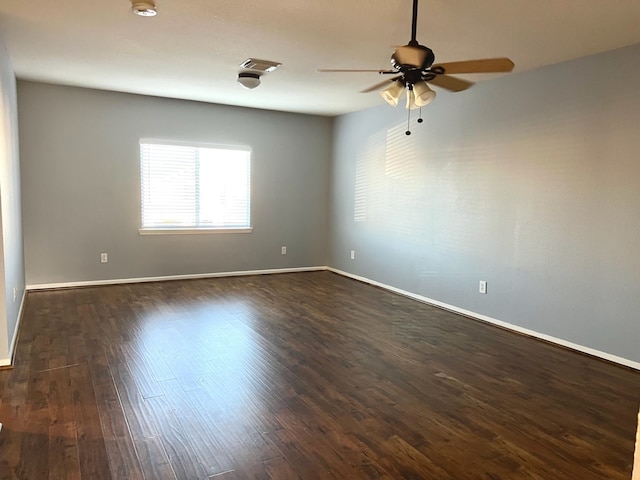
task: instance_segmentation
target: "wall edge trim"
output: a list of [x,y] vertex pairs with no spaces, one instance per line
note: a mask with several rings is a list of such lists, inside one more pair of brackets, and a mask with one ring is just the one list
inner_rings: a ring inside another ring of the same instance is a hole
[[407,291],[373,280],[330,267],[327,270],[337,274],[375,286],[379,287],[397,294],[468,317],[469,318],[487,323],[517,333],[550,343],[627,367],[640,371],[640,362],[638,362],[594,349],[545,334],[487,316],[467,310]]
[[[21,320],[27,291],[49,290],[56,289],[153,282],[238,276],[259,275],[306,272],[315,271],[327,271],[384,289],[403,296],[434,306],[517,333],[541,340],[585,354],[640,371],[640,363],[635,361],[584,346],[484,315],[464,309],[395,287],[361,276],[327,266],[310,266],[291,268],[238,271],[179,275],[101,280],[27,285],[22,298],[18,321],[15,329],[10,351],[12,358],[15,348],[18,328]],[[11,365],[11,359],[0,359],[0,367]]]
[[300,267],[276,269],[218,272],[161,276],[98,280],[92,281],[65,282],[61,283],[31,284],[26,286],[26,291],[51,290],[69,288],[115,285],[121,284],[140,283],[180,280],[212,278],[239,276],[261,275],[318,271],[324,271],[329,268],[326,266],[309,266],[307,267]]
[[6,367],[12,365],[15,354],[15,349],[17,344],[17,340],[19,328],[23,315],[27,290],[26,292],[26,288],[23,292],[19,309],[16,323],[13,334],[11,343],[9,349],[9,358],[4,359],[0,359],[0,367]]

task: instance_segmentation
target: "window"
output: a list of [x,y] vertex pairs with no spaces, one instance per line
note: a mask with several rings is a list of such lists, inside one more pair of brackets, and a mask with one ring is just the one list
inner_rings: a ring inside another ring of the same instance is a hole
[[250,231],[250,149],[246,147],[216,146],[141,139],[140,144],[141,172],[141,233],[197,233],[213,231]]

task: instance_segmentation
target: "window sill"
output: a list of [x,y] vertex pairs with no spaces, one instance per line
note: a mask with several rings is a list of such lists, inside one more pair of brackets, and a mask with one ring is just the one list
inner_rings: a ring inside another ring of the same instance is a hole
[[164,235],[181,234],[185,235],[200,234],[224,234],[247,233],[251,233],[254,229],[251,227],[246,227],[242,228],[143,228],[139,229],[139,235]]

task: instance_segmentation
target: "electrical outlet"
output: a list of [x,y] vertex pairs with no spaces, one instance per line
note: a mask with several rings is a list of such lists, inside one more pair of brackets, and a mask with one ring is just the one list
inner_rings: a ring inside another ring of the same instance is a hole
[[287,253],[287,248],[286,246],[282,246],[281,249],[281,253],[282,255],[286,255]]
[[350,257],[353,261],[355,258],[355,250],[351,250],[350,255]]
[[479,281],[479,293],[486,294],[487,294],[487,281]]
[[100,255],[100,259],[101,263],[107,263],[108,261],[108,254],[106,253],[101,253]]

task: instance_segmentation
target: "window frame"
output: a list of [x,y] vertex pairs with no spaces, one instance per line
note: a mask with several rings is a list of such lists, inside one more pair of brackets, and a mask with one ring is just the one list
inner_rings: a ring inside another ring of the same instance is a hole
[[[248,233],[253,232],[252,221],[252,164],[252,150],[250,146],[244,145],[235,145],[211,143],[194,141],[170,140],[151,138],[140,138],[138,144],[139,148],[138,150],[139,170],[140,174],[139,181],[139,219],[140,225],[138,231],[140,235],[177,235]],[[248,226],[236,227],[222,226],[218,227],[198,226],[181,227],[177,226],[171,227],[146,227],[142,225],[143,219],[144,191],[143,186],[143,165],[142,148],[143,144],[147,144],[174,146],[228,150],[237,150],[248,152],[249,156],[248,177],[249,186],[248,193],[248,207],[249,211],[248,216],[249,221]]]

